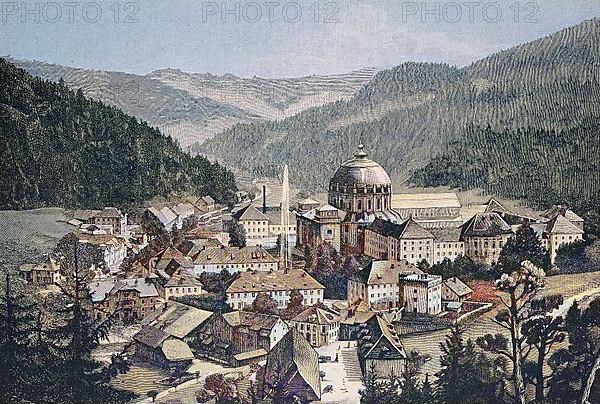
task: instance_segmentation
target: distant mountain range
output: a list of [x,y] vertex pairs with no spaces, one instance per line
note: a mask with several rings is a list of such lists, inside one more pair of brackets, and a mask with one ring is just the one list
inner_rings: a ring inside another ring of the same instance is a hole
[[[258,175],[274,176],[286,162],[290,167],[290,179],[295,185],[310,190],[323,190],[338,165],[351,155],[357,144],[363,143],[372,158],[380,162],[390,173],[397,183],[408,183],[413,171],[421,168],[445,150],[451,142],[468,134],[471,127],[482,127],[501,132],[506,128],[513,130],[524,128],[552,131],[570,130],[600,120],[600,19],[593,19],[532,42],[495,54],[464,68],[457,68],[441,64],[407,63],[379,73],[350,99],[310,109],[282,121],[237,125],[195,148],[197,152],[216,157],[226,165]],[[496,159],[510,159],[516,157],[510,152]],[[587,154],[584,159],[597,159],[599,155]],[[528,144],[529,150],[535,150],[537,144]]]
[[284,119],[309,108],[349,98],[375,75],[376,69],[365,69],[345,74],[322,76],[312,76],[288,79],[242,78],[231,75],[219,75],[187,73],[174,69],[158,70],[146,75],[140,75],[75,68],[34,61],[24,61],[7,58],[10,62],[36,76],[51,81],[64,80],[65,84],[75,90],[80,88],[86,96],[117,107],[129,114],[144,120],[175,139],[185,148],[195,143],[200,143],[236,124]]

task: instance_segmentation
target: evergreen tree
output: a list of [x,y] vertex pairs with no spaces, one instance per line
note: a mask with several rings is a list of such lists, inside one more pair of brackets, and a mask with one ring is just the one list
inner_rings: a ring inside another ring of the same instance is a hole
[[[0,299],[0,355],[0,401],[5,402],[34,401],[39,397],[34,393],[39,393],[39,389],[34,379],[39,371],[32,365],[39,364],[35,354],[41,341],[37,338],[38,334],[37,328],[38,308],[22,291],[16,292],[17,286],[9,269],[7,269]],[[47,355],[43,361],[45,365],[51,363]],[[38,373],[44,373],[43,367]]]
[[496,386],[502,376],[498,371],[502,363],[496,363],[488,358],[482,353],[477,352],[472,340],[464,341],[461,328],[455,324],[445,342],[441,344],[442,352],[441,362],[442,370],[437,374],[438,378],[436,385],[436,400],[441,403],[468,403],[472,404],[485,402],[489,403],[500,402],[496,395]]
[[381,377],[376,370],[374,362],[364,375],[362,380],[364,388],[359,391],[361,404],[384,403],[392,403],[398,401],[398,387],[397,383],[394,379],[390,378]]
[[423,403],[422,395],[418,380],[418,368],[417,364],[418,358],[412,357],[407,360],[404,368],[401,374],[401,385],[400,392],[397,403]]
[[435,392],[431,383],[429,380],[429,375],[430,374],[426,373],[424,382],[423,383],[421,390],[421,402],[424,404],[432,404],[436,403]]
[[88,285],[94,277],[93,268],[99,266],[102,261],[93,247],[79,241],[76,235],[70,234],[60,240],[56,253],[60,267],[61,281],[58,285],[62,293],[53,301],[55,312],[53,327],[48,332],[52,348],[57,358],[57,371],[55,376],[65,401],[85,403],[98,402],[124,403],[131,398],[131,394],[113,389],[109,384],[114,369],[104,367],[92,357],[92,352],[99,344],[101,340],[107,338],[113,316],[109,313],[107,320],[96,322],[91,313],[92,303]]
[[519,227],[514,237],[509,239],[503,247],[500,254],[497,265],[500,271],[506,273],[510,273],[519,269],[523,261],[529,261],[538,267],[546,271],[550,268],[550,259],[548,251],[542,245],[541,241],[532,227],[527,222]]
[[229,245],[237,247],[246,247],[246,234],[244,226],[241,224],[236,223],[232,223],[229,227]]

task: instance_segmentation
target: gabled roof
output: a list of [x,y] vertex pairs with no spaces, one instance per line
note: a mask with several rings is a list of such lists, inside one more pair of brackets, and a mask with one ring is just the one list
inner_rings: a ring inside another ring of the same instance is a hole
[[226,293],[253,292],[263,292],[278,291],[299,290],[324,289],[324,287],[305,271],[298,269],[291,269],[287,271],[254,271],[240,272],[236,278],[228,288]]
[[186,268],[192,268],[193,265],[190,259],[184,256],[185,255],[173,246],[169,246],[160,252],[154,257],[155,263],[155,267],[158,269],[164,269],[173,261],[177,262],[181,267]]
[[180,203],[176,205],[172,208],[172,210],[175,214],[179,216],[186,215],[192,215],[194,212],[194,208],[192,204],[185,202],[187,203]]
[[119,291],[134,291],[138,293],[140,298],[151,297],[158,297],[158,292],[155,285],[151,282],[145,278],[131,278],[129,279],[121,279],[116,282],[113,288],[110,292],[111,294],[115,293]]
[[240,210],[233,214],[233,218],[239,221],[251,221],[249,220],[258,221],[267,221],[270,219],[255,207],[255,206],[250,204],[244,208],[240,209]]
[[97,212],[94,216],[95,217],[108,218],[120,218],[123,216],[121,211],[118,209],[114,207],[105,207],[104,209]]
[[167,288],[174,287],[196,287],[202,289],[203,285],[200,280],[199,280],[185,269],[182,268],[173,273],[164,284],[163,287]]
[[156,348],[160,346],[170,335],[162,330],[154,327],[149,327],[147,326],[142,328],[140,331],[133,336],[134,340],[152,348]]
[[420,274],[424,273],[420,269],[406,261],[373,260],[352,278],[368,285],[398,284],[399,274]]
[[264,263],[276,263],[279,261],[263,248],[259,246],[232,247],[212,247],[206,248],[198,252],[194,259],[194,264],[198,265],[207,264],[241,264]]
[[321,307],[315,306],[311,306],[302,312],[292,319],[292,321],[299,322],[306,322],[321,325],[327,325],[339,322],[340,320],[339,316],[335,313],[327,309]]
[[169,300],[162,309],[158,309],[151,313],[143,319],[142,324],[146,326],[161,330],[168,335],[180,338],[185,338],[193,331],[207,320],[213,313],[211,312],[173,301]]
[[395,330],[382,316],[378,315],[377,318],[377,330],[380,334],[379,336],[373,345],[365,355],[365,358],[390,359],[406,359],[407,356]]
[[478,213],[470,219],[462,226],[461,239],[465,237],[492,237],[507,234],[512,234],[511,227],[502,219],[498,213],[492,212],[486,213]]
[[319,400],[321,396],[321,387],[319,371],[318,354],[310,344],[295,328],[291,328],[289,332],[272,348],[267,357],[267,362],[265,366],[265,380],[272,381],[281,375],[290,380],[297,372],[306,383],[310,389],[312,394]]
[[444,286],[448,287],[448,288],[458,296],[461,297],[473,292],[471,288],[465,284],[458,278],[454,277],[444,280]]
[[399,239],[430,239],[434,238],[432,233],[425,229],[411,218],[408,219],[402,223],[398,224],[378,218],[377,217],[368,228],[370,230],[384,236],[390,236]]
[[509,212],[509,210],[505,208],[505,207],[493,197],[487,202],[485,212],[487,213],[491,212],[504,213]]
[[317,201],[309,197],[303,200],[304,201],[299,202],[299,205],[317,205],[321,204]]
[[569,220],[564,216],[559,214],[549,221],[546,226],[546,232],[550,234],[582,234],[585,232],[576,226]]
[[439,242],[456,242],[460,241],[461,229],[458,227],[440,227],[436,228],[432,228],[428,229],[434,237],[434,241]]
[[223,314],[223,317],[230,326],[235,327],[243,326],[255,331],[265,330],[269,331],[273,329],[280,319],[278,316],[259,313],[240,311],[234,311],[229,313]]
[[562,215],[568,220],[572,222],[583,222],[583,219],[565,205],[555,205],[542,213],[542,216],[549,219],[552,219],[558,215]]

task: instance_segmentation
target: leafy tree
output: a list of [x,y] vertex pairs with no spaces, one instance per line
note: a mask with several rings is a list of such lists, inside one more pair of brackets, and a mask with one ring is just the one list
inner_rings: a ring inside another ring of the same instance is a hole
[[217,373],[216,374],[212,374],[206,377],[204,385],[204,389],[213,393],[216,404],[231,404],[240,403],[241,401],[238,394],[237,387],[233,379],[225,377],[223,374]]
[[236,223],[232,223],[229,227],[229,246],[244,247],[246,246],[246,234],[244,226],[241,224]]
[[549,314],[563,303],[563,299],[561,295],[554,295],[533,299],[531,302],[527,320],[523,324],[522,329],[522,333],[526,338],[525,343],[537,351],[537,360],[534,364],[532,372],[536,389],[536,401],[542,404],[545,400],[546,381],[549,377],[544,374],[544,367],[546,364],[547,358],[555,344],[560,343],[565,340],[565,334],[562,332],[563,320],[562,316],[553,316]]
[[200,295],[196,295],[180,296],[174,297],[175,301],[195,307],[204,310],[223,313],[227,313],[232,311],[232,309],[227,302],[227,295],[223,292],[215,293],[215,291]]
[[249,310],[258,313],[273,315],[278,315],[279,313],[276,302],[269,294],[260,292],[262,293],[258,293]]
[[546,271],[550,268],[550,259],[548,251],[542,245],[541,241],[531,226],[527,222],[519,227],[514,237],[509,239],[503,247],[499,256],[497,265],[500,271],[506,273],[511,273],[518,269],[523,261],[529,261],[538,267]]
[[[505,308],[499,311],[493,321],[510,332],[510,343],[504,335],[500,334],[493,335],[489,334],[477,338],[477,344],[485,350],[508,358],[512,363],[512,381],[514,389],[514,403],[519,404],[525,404],[525,388],[523,372],[524,359],[524,353],[527,349],[525,344],[526,338],[522,333],[522,326],[528,318],[529,307],[528,303],[543,283],[544,271],[528,261],[524,261],[518,269],[511,266],[512,274],[505,273],[496,282],[497,288],[508,295],[508,300],[502,296],[500,299]],[[505,271],[510,267],[504,266]]]
[[299,290],[295,289],[291,291],[289,301],[287,306],[282,313],[282,317],[286,319],[291,319],[301,313],[305,308],[303,304],[303,296]]

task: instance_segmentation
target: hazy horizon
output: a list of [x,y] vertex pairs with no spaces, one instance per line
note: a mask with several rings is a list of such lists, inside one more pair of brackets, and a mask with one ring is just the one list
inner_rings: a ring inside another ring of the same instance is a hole
[[462,67],[491,54],[544,36],[600,15],[600,2],[575,0],[567,4],[556,0],[519,2],[511,1],[460,2],[446,1],[401,2],[390,0],[311,0],[263,2],[174,0],[167,3],[156,0],[114,3],[74,2],[57,3],[27,0],[23,3],[3,3],[0,12],[0,54],[21,60],[31,60],[78,68],[144,74],[157,70],[171,68],[193,73],[221,75],[230,74],[241,77],[285,78],[346,73],[366,68],[385,69],[407,62],[438,62]]

